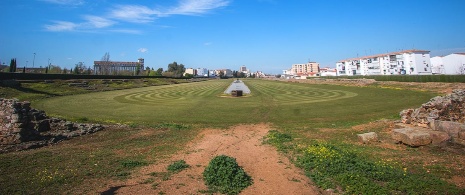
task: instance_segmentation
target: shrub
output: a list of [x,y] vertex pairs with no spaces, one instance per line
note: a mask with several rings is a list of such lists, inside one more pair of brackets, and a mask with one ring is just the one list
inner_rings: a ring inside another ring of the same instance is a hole
[[121,161],[121,163],[122,167],[127,168],[133,168],[141,166],[144,166],[148,164],[146,162],[131,160],[125,160]]
[[171,164],[167,167],[167,170],[171,172],[176,172],[176,173],[181,171],[185,169],[191,167],[183,160],[178,160],[180,161],[176,161]]
[[220,193],[229,194],[237,194],[247,187],[250,186],[253,182],[252,178],[237,164],[236,159],[225,155],[220,155],[212,159],[209,164],[204,171],[203,175],[205,182],[209,189],[215,192],[219,191]]

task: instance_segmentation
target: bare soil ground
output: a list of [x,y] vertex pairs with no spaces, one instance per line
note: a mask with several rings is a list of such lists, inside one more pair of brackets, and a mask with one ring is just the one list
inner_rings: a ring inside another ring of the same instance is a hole
[[[207,189],[203,180],[202,173],[209,162],[215,156],[224,154],[235,158],[240,166],[253,178],[254,182],[253,184],[241,192],[242,194],[320,194],[318,188],[314,187],[311,181],[297,168],[292,165],[287,158],[279,154],[274,147],[262,144],[262,139],[271,128],[265,124],[258,124],[256,125],[239,125],[226,130],[212,129],[207,129],[201,132],[195,140],[188,144],[185,150],[173,155],[170,159],[142,168],[139,173],[134,173],[131,179],[110,185],[106,189],[102,189],[99,193],[108,194],[204,194]],[[185,160],[191,167],[178,173],[172,175],[168,178],[156,177],[153,176],[167,171],[167,166],[176,160]]]

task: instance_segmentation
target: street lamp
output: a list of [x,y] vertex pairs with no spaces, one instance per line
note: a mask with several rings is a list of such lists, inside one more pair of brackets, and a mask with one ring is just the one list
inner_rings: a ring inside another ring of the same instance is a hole
[[32,53],[34,54],[33,63],[33,67],[34,69],[35,59],[36,53]]

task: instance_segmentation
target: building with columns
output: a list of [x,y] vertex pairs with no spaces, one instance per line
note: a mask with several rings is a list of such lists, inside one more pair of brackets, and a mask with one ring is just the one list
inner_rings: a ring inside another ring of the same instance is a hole
[[144,60],[143,58],[139,58],[137,62],[131,62],[111,61],[94,61],[94,74],[99,75],[113,75],[118,74],[122,72],[136,72],[139,65],[139,70],[144,70]]

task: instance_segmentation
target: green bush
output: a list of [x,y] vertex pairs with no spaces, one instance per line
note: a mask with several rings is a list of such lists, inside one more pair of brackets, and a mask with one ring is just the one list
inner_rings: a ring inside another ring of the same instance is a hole
[[238,194],[244,189],[252,184],[253,182],[252,178],[237,164],[236,159],[225,155],[220,155],[212,159],[209,164],[204,171],[203,175],[205,183],[211,191],[227,194]]
[[120,162],[121,166],[125,168],[133,168],[141,166],[143,166],[147,165],[147,163],[142,161],[130,160],[124,160]]
[[176,161],[171,164],[167,167],[167,170],[171,172],[179,172],[185,169],[191,167],[183,160],[178,160],[180,161]]

